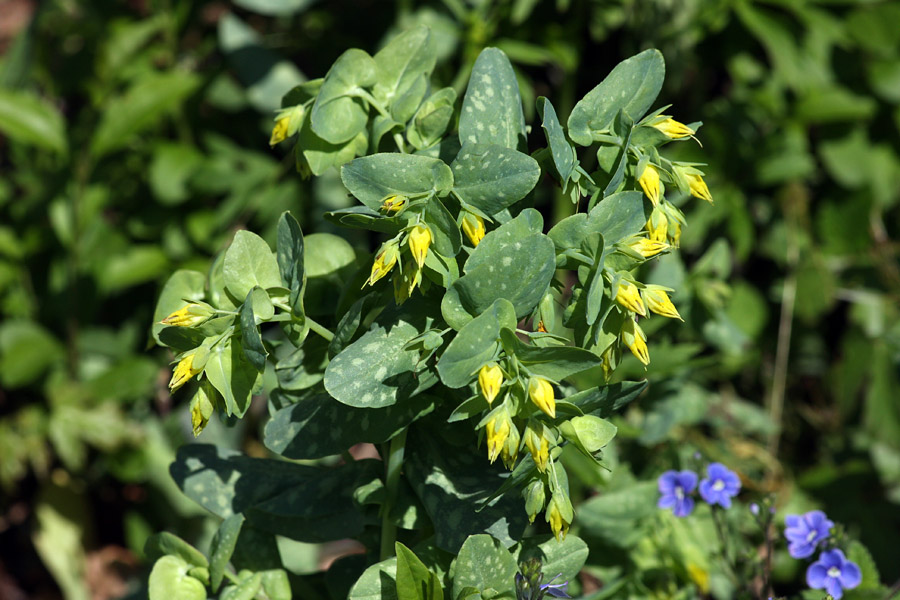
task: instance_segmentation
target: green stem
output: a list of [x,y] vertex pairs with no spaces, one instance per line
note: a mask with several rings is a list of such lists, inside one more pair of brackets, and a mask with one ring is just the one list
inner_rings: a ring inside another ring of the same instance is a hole
[[728,570],[731,579],[737,584],[737,579],[735,570],[730,558],[728,550],[727,538],[725,534],[723,523],[721,521],[721,513],[716,506],[712,506],[711,511],[717,534],[721,546],[720,551],[721,556]]
[[380,551],[380,559],[385,560],[394,555],[394,546],[396,539],[396,527],[389,517],[396,499],[401,471],[405,452],[405,443],[408,429],[405,429],[392,439],[386,460],[386,490],[385,501],[382,508],[382,527]]
[[335,335],[329,330],[307,316],[306,321],[312,331],[319,335],[327,341],[332,341]]
[[394,133],[393,138],[397,146],[401,153],[407,153],[406,147],[402,135],[399,133]]
[[392,118],[389,112],[387,112],[386,108],[379,102],[368,92],[365,89],[357,87],[348,94],[348,95],[360,97],[377,110],[381,116],[388,118]]

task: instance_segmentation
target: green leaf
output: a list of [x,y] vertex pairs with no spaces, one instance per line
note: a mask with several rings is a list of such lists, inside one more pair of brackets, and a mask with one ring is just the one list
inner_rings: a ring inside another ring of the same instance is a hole
[[592,233],[599,233],[602,237],[606,248],[611,248],[617,243],[639,232],[644,226],[649,217],[650,207],[645,205],[642,192],[634,191],[623,191],[608,196],[599,202],[589,214],[586,229],[586,236]]
[[122,95],[110,100],[95,131],[90,146],[90,151],[95,157],[99,157],[128,144],[135,135],[157,124],[165,115],[174,111],[199,87],[201,80],[196,74],[180,70],[173,70],[166,72],[147,74]]
[[148,586],[148,595],[150,600],[171,600],[176,598],[180,600],[207,600],[206,587],[199,580],[187,575],[192,566],[178,556],[162,556],[154,565],[149,577]]
[[262,372],[265,368],[266,360],[268,353],[264,345],[257,325],[254,305],[264,304],[273,307],[267,293],[259,287],[254,287],[249,293],[240,310],[241,336],[244,355],[257,371]]
[[347,600],[398,600],[396,583],[397,573],[397,556],[370,566],[366,569],[350,590]]
[[[453,584],[453,592],[452,597],[456,598],[468,587],[476,588],[481,592],[483,597],[499,597],[516,598],[515,587],[515,575],[519,570],[515,559],[500,541],[488,535],[473,535],[468,538],[461,548],[451,573]],[[485,593],[490,590],[494,590],[490,596]]]
[[383,408],[355,408],[336,401],[323,393],[302,400],[275,413],[266,425],[264,441],[267,448],[287,458],[303,460],[316,459],[338,454],[358,443],[364,442],[378,444],[386,442],[415,421],[433,411],[436,402],[430,396],[418,396],[411,398],[400,398],[396,404]]
[[442,88],[430,96],[418,109],[407,131],[407,138],[414,147],[420,150],[433,146],[446,132],[454,113],[454,106],[457,95],[453,88]]
[[460,199],[489,215],[494,215],[525,197],[535,186],[540,176],[540,168],[536,160],[529,156],[515,150],[496,145],[466,142],[451,165],[454,180],[453,191]]
[[344,404],[360,408],[378,408],[392,405],[418,387],[419,383],[413,375],[419,359],[419,351],[405,348],[408,342],[430,327],[430,319],[426,318],[423,311],[414,309],[420,305],[407,302],[402,310],[394,310],[383,313],[363,336],[348,346],[329,363],[325,373],[324,385],[329,394]]
[[563,436],[590,457],[609,443],[615,436],[617,432],[616,426],[602,418],[590,415],[575,417],[562,423],[559,428]]
[[232,336],[223,343],[216,344],[210,351],[209,357],[203,372],[210,382],[222,395],[225,401],[226,414],[242,417],[250,405],[251,394],[256,385],[260,375],[244,354],[241,342],[236,336]]
[[448,258],[456,256],[461,247],[462,243],[459,227],[453,217],[439,198],[430,198],[427,203],[423,217],[425,222],[430,226],[433,239],[431,247],[439,254]]
[[234,514],[224,520],[213,537],[210,548],[210,576],[211,588],[213,592],[217,591],[223,579],[225,570],[233,554],[245,519],[242,514]]
[[351,193],[370,209],[378,211],[385,197],[391,195],[420,196],[434,193],[439,196],[445,195],[453,185],[453,174],[448,166],[441,160],[419,155],[392,153],[380,153],[353,160],[341,168],[341,176],[343,183]]
[[156,198],[162,203],[169,205],[176,205],[182,203],[188,199],[191,193],[188,187],[188,182],[204,161],[204,156],[198,149],[185,144],[159,143],[154,150],[153,157],[149,167],[148,181]]
[[409,482],[421,501],[435,529],[435,545],[448,552],[456,553],[470,534],[488,533],[498,539],[504,547],[512,546],[521,536],[527,523],[519,498],[512,494],[491,499],[492,492],[500,487],[507,475],[499,465],[488,465],[483,448],[479,449],[469,442],[459,445],[460,441],[471,439],[471,429],[468,423],[443,424],[436,430],[429,430],[419,427],[410,429],[404,466]]
[[396,580],[396,587],[398,600],[443,600],[443,591],[438,576],[430,571],[414,553],[400,542],[395,542],[395,551],[397,559]]
[[570,533],[561,541],[550,535],[537,536],[524,539],[514,550],[515,559],[517,564],[533,558],[540,559],[545,582],[558,575],[557,583],[574,580],[584,565],[589,553],[587,544],[580,538]]
[[665,63],[662,55],[658,50],[649,49],[619,63],[606,78],[579,101],[572,110],[567,123],[569,137],[575,142],[583,146],[592,145],[594,133],[607,130],[619,111],[623,110],[633,121],[638,121],[647,111],[655,100],[661,88],[665,75]]
[[862,590],[876,590],[881,589],[881,580],[877,566],[874,560],[866,547],[858,541],[851,541],[847,551],[847,559],[858,565],[862,575],[862,579],[857,589]]
[[540,376],[555,381],[560,381],[575,374],[600,365],[602,361],[596,354],[582,348],[567,346],[554,346],[542,347],[526,344],[519,340],[511,328],[500,331],[505,347],[513,349],[516,357],[533,375]]
[[528,315],[544,296],[555,271],[555,256],[553,242],[541,233],[520,234],[525,230],[523,225],[537,213],[530,209],[509,223],[485,236],[467,262],[465,275],[452,283],[442,301],[441,311],[448,324],[459,330],[475,316],[481,314],[500,297],[511,301],[518,319]]
[[579,507],[578,522],[584,536],[595,536],[616,547],[627,548],[637,544],[640,540],[645,539],[646,533],[640,525],[642,519],[652,516],[658,509],[656,505],[658,494],[656,483],[651,481],[638,483],[629,487],[595,496]]
[[568,181],[576,165],[576,154],[574,149],[568,141],[552,104],[546,97],[538,97],[537,102],[537,109],[542,119],[542,125],[555,166],[563,184]]
[[518,83],[511,65],[505,54],[497,48],[486,48],[479,55],[474,64],[462,106],[459,125],[459,138],[461,145],[472,144],[495,144],[512,150],[526,150],[526,132],[524,116]]
[[303,295],[306,285],[305,259],[304,252],[304,239],[299,223],[289,212],[284,212],[279,219],[277,227],[277,236],[276,257],[281,279],[290,290],[289,300],[292,312],[296,316],[301,318],[305,316],[303,305]]
[[586,414],[593,414],[604,418],[612,415],[637,398],[649,383],[645,381],[633,382],[627,381],[593,388],[580,392],[568,397],[567,400],[577,406]]
[[62,360],[64,356],[64,350],[59,341],[55,338],[38,323],[22,320],[0,323],[0,381],[4,387],[11,389],[27,385],[37,380],[55,363]]
[[371,56],[359,49],[349,49],[338,58],[327,73],[310,115],[312,130],[325,141],[334,144],[342,144],[351,140],[364,130],[368,122],[368,108],[363,101],[350,95],[362,88],[372,86],[376,80],[376,65]]
[[[374,56],[376,81],[373,91],[374,97],[384,102],[386,106],[391,107],[391,112],[395,120],[404,123],[412,117],[418,107],[427,86],[427,79],[436,64],[436,48],[430,37],[429,29],[423,25],[418,25],[396,36]],[[404,101],[404,97],[415,88],[421,88],[421,93],[414,94],[412,99]],[[422,82],[426,86],[420,87]]]
[[6,89],[0,89],[0,131],[14,141],[20,142],[61,153],[67,152],[67,143],[64,118],[56,108],[31,92]]
[[303,11],[312,4],[315,0],[234,0],[235,4],[247,10],[268,16],[289,16]]
[[235,234],[232,244],[225,252],[223,270],[225,286],[232,295],[237,298],[245,298],[252,288],[256,286],[266,289],[283,286],[278,263],[268,244],[259,236],[249,231],[241,230]]
[[208,567],[209,563],[204,555],[198,550],[175,534],[164,531],[151,536],[146,540],[143,551],[146,557],[150,560],[154,560],[169,555],[176,556],[191,567]]
[[[311,543],[354,537],[362,533],[364,526],[372,521],[359,511],[352,498],[354,490],[380,477],[384,471],[380,461],[364,459],[336,467],[314,467],[295,464],[282,460],[261,459],[246,457],[237,452],[202,444],[191,444],[180,448],[176,459],[170,469],[172,477],[187,496],[223,519],[242,512],[246,518],[241,537],[247,528]],[[237,562],[237,552],[232,560]]]
[[321,138],[311,129],[311,111],[308,111],[305,115],[300,129],[296,148],[298,170],[302,171],[305,164],[313,175],[321,175],[332,167],[338,167],[367,152],[368,148],[368,137],[365,131],[361,131],[354,137],[345,143],[335,144],[330,143]]
[[464,326],[450,343],[437,363],[437,370],[443,383],[450,388],[460,388],[471,382],[480,368],[494,356],[501,328],[516,328],[516,317],[514,308],[508,300],[501,298],[495,301],[487,310]]
[[254,600],[259,592],[262,585],[262,575],[259,573],[246,573],[244,577],[235,585],[227,586],[223,591],[219,600]]

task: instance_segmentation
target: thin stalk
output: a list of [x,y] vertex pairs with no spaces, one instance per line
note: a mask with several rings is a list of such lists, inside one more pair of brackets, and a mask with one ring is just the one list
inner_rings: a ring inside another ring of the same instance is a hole
[[329,330],[312,319],[307,316],[306,321],[309,326],[311,330],[329,342],[333,340],[334,334]]
[[782,428],[782,419],[792,332],[793,316],[796,298],[797,286],[796,264],[799,258],[799,250],[793,235],[788,234],[787,262],[789,271],[784,283],[782,293],[782,301],[777,342],[777,347],[772,388],[768,404],[770,418],[775,427],[768,441],[768,450],[771,456],[776,457],[778,453]]
[[711,506],[711,511],[717,534],[720,544],[720,554],[727,567],[731,579],[736,583],[737,579],[734,567],[731,561],[728,549],[727,537],[726,537],[723,524],[721,520],[721,511],[715,506]]
[[405,446],[407,430],[405,429],[392,439],[386,460],[386,466],[385,501],[382,508],[382,528],[380,550],[380,560],[385,560],[393,556],[396,537],[396,527],[389,517],[396,499],[405,451]]

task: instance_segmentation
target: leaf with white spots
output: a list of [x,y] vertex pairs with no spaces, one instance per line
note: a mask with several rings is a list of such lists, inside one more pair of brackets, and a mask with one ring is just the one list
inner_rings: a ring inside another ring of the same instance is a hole
[[389,195],[420,196],[433,193],[439,196],[445,195],[453,185],[453,175],[449,167],[439,159],[418,155],[394,153],[379,153],[353,160],[341,168],[341,177],[344,184],[351,193],[370,209],[378,211],[384,199]]
[[608,129],[619,110],[623,110],[635,122],[640,120],[654,102],[662,86],[665,75],[665,63],[662,55],[658,50],[649,49],[619,63],[606,78],[579,101],[572,110],[567,123],[569,137],[579,145],[588,146],[592,144],[594,133]]
[[565,184],[571,175],[576,165],[576,152],[567,139],[551,102],[546,97],[539,97],[536,102],[538,112],[542,118],[542,127],[546,136],[553,161],[561,180]]
[[416,312],[416,304],[410,302],[401,310],[393,310],[384,312],[363,336],[343,349],[329,364],[325,372],[324,385],[329,394],[339,401],[347,405],[360,408],[377,408],[391,406],[401,398],[412,395],[420,383],[414,375],[420,356],[416,349],[404,349],[408,342],[430,327],[430,321],[420,311]]
[[525,539],[518,545],[515,552],[516,562],[520,563],[532,558],[537,558],[541,560],[542,571],[544,575],[544,583],[548,583],[553,578],[559,576],[554,583],[558,584],[574,579],[581,570],[588,556],[588,546],[584,541],[575,535],[570,533],[561,541],[549,534]]
[[366,569],[350,590],[347,600],[397,600],[396,587],[397,565],[397,558],[393,557],[370,566]]
[[462,106],[459,123],[459,138],[462,145],[469,143],[496,144],[507,148],[522,150],[526,149],[526,130],[521,98],[515,74],[507,56],[498,48],[486,48],[479,55],[474,64]]
[[276,412],[265,427],[264,441],[267,448],[289,459],[316,459],[341,453],[355,444],[364,442],[379,444],[387,441],[411,423],[428,414],[435,408],[435,398],[427,396],[400,399],[397,404],[383,408],[357,408],[338,402],[323,393],[299,401]]
[[463,201],[490,215],[494,215],[522,199],[533,189],[540,177],[540,168],[536,160],[526,154],[494,144],[474,143],[465,142],[451,165],[454,179],[453,192]]
[[[481,591],[483,597],[502,597],[515,598],[515,574],[519,571],[514,557],[510,553],[499,541],[488,535],[473,535],[467,539],[460,550],[451,575],[453,582],[453,594],[454,598],[469,586]],[[495,593],[489,596],[484,593],[492,589]]]
[[583,348],[571,346],[553,346],[543,347],[525,344],[515,334],[512,328],[507,328],[501,331],[504,347],[512,349],[519,361],[533,374],[555,381],[561,381],[570,376],[598,366],[602,363],[600,357],[590,351]]
[[448,346],[436,365],[443,384],[451,388],[461,388],[473,380],[478,369],[493,358],[500,332],[501,327],[515,328],[516,321],[514,308],[509,301],[500,298],[487,310],[464,326]]

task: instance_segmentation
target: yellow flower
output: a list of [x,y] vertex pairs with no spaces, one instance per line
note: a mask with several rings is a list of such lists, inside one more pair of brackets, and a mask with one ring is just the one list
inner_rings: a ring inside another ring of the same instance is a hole
[[203,380],[190,404],[191,414],[192,430],[195,437],[199,435],[208,423],[209,419],[214,411],[214,399],[216,392],[208,381]]
[[555,418],[555,404],[554,391],[551,384],[547,380],[540,377],[533,377],[529,380],[528,391],[531,400],[538,408],[552,418]]
[[682,226],[678,221],[674,221],[674,222],[669,229],[670,229],[668,236],[671,246],[677,248],[680,246],[680,239],[682,231]]
[[409,235],[409,244],[410,250],[414,258],[420,269],[424,266],[426,256],[432,241],[432,235],[429,228],[420,224],[416,224],[412,229]]
[[685,176],[688,182],[691,195],[698,198],[703,199],[713,204],[713,198],[701,174],[693,173],[686,173]]
[[507,417],[509,424],[509,435],[506,439],[501,450],[500,456],[506,468],[510,470],[514,467],[517,457],[521,439],[518,429],[512,421]]
[[634,320],[629,317],[624,324],[621,333],[621,339],[633,354],[639,360],[645,365],[649,365],[650,360],[649,353],[646,343],[646,337],[644,333]]
[[553,494],[546,513],[546,518],[550,525],[556,539],[561,541],[565,538],[574,515],[573,509],[569,500],[560,490]]
[[367,285],[372,285],[389,273],[397,261],[398,257],[397,244],[395,240],[391,240],[383,245],[374,260],[370,276],[366,282]]
[[668,296],[665,290],[655,287],[649,287],[643,291],[643,297],[649,309],[653,312],[662,316],[682,320],[680,315]]
[[415,289],[422,281],[422,272],[418,269],[414,263],[407,261],[403,266],[402,271],[393,277],[395,301],[399,305],[406,301],[412,294]]
[[478,379],[481,392],[488,403],[490,405],[499,393],[503,380],[503,372],[497,364],[492,362],[485,365],[480,369]]
[[612,344],[601,356],[601,367],[606,381],[608,382],[614,369],[614,359],[616,359],[616,345]]
[[690,578],[698,587],[703,594],[707,594],[709,591],[709,573],[701,567],[693,563],[688,563],[687,568],[688,574]]
[[546,472],[549,461],[549,440],[547,436],[545,426],[541,423],[532,421],[525,430],[524,441],[537,467],[540,472]]
[[387,212],[391,212],[395,213],[398,212],[404,208],[408,202],[408,197],[401,195],[391,195],[384,199],[381,205],[381,209]]
[[646,227],[649,239],[653,241],[658,241],[665,242],[667,238],[668,228],[668,218],[662,208],[658,206],[653,209],[650,217],[647,222]]
[[615,299],[617,303],[628,310],[638,314],[642,316],[646,316],[646,311],[638,289],[634,284],[624,279],[619,282]]
[[466,213],[463,218],[462,225],[463,231],[471,242],[473,246],[477,246],[484,237],[485,235],[485,227],[483,218],[477,215],[470,213]]
[[628,244],[630,248],[645,258],[650,258],[670,248],[669,244],[664,241],[653,240],[641,237],[635,239],[630,243]]
[[659,172],[653,164],[647,164],[638,180],[641,187],[654,206],[658,205],[661,193]]
[[504,449],[504,445],[510,433],[510,421],[506,415],[504,415],[493,418],[487,422],[486,429],[489,461],[493,463]]
[[652,126],[660,131],[668,137],[672,139],[680,139],[694,135],[696,132],[688,126],[669,117],[666,117],[665,119],[653,125]]
[[184,357],[179,361],[174,370],[173,375],[169,383],[169,389],[173,392],[181,387],[194,376],[202,371],[202,368],[194,368],[194,354],[192,353]]
[[213,316],[214,312],[210,306],[204,303],[191,303],[174,312],[161,321],[162,324],[181,327],[192,327],[203,323]]
[[283,116],[277,119],[270,138],[270,146],[273,146],[285,140],[288,136],[290,120],[290,116]]

